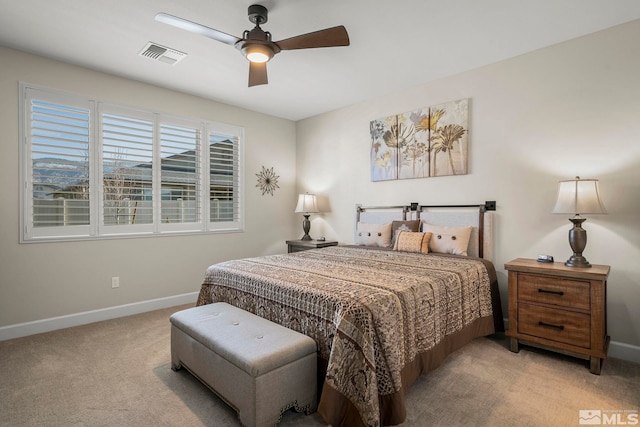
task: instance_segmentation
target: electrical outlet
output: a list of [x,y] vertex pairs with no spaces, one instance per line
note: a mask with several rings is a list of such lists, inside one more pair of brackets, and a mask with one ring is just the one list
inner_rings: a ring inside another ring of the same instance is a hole
[[120,278],[118,277],[112,277],[111,280],[111,287],[114,288],[119,288],[120,284]]

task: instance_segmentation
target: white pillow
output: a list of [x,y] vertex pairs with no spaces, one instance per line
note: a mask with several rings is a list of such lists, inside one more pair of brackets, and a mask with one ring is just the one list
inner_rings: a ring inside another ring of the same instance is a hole
[[467,256],[467,250],[472,229],[472,226],[464,227],[460,227],[438,226],[426,223],[423,223],[422,228],[422,232],[431,232],[432,236],[429,242],[429,247],[431,252],[440,253],[446,253],[458,255]]
[[391,246],[391,223],[381,224],[364,223],[358,222],[357,226],[355,244],[358,245],[372,246],[387,247]]

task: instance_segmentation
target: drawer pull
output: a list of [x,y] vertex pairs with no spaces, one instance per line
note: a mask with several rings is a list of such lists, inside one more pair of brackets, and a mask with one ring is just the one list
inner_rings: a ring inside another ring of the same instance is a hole
[[539,321],[538,324],[540,326],[547,327],[559,330],[560,331],[564,330],[564,326],[562,325],[557,325]]
[[564,292],[562,291],[557,291],[542,289],[539,288],[538,291],[540,293],[545,293],[557,295],[562,296],[564,295]]

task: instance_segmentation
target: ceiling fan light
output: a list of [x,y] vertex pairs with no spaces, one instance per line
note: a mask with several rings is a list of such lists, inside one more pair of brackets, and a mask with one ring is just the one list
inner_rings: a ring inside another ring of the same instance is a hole
[[255,44],[257,45],[252,45],[245,48],[244,51],[246,57],[249,61],[257,63],[264,63],[268,61],[273,57],[274,53],[268,46],[259,44]]

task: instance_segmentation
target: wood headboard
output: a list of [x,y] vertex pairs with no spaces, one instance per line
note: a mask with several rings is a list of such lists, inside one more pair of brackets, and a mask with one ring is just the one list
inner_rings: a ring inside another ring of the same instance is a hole
[[444,226],[471,226],[472,230],[468,250],[469,256],[474,256],[493,261],[493,215],[491,211],[496,211],[496,201],[488,201],[483,204],[439,205],[421,205],[415,202],[408,205],[394,206],[368,206],[356,205],[356,222],[383,223],[398,220],[420,220],[430,224]]

